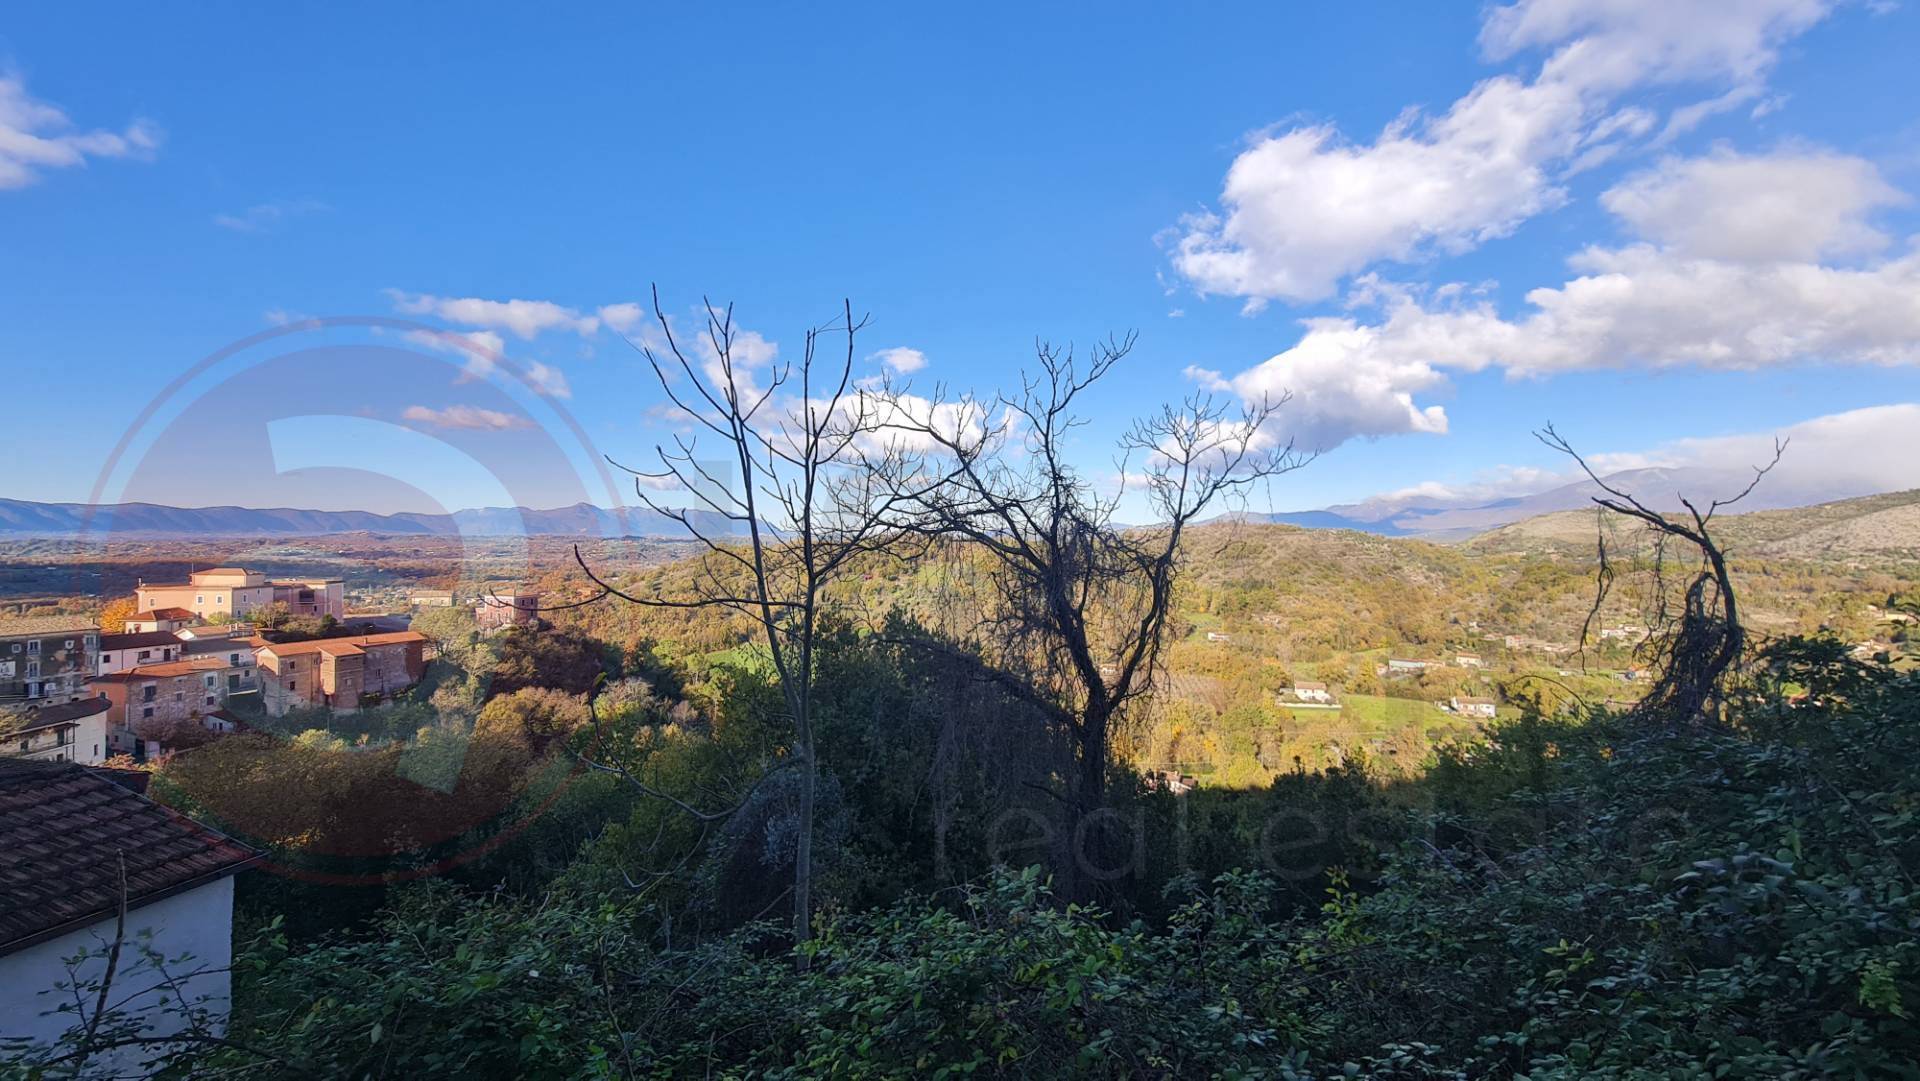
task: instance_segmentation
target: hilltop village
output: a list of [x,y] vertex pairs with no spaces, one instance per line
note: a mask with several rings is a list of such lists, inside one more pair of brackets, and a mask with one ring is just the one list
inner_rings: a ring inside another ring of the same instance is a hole
[[[274,579],[240,567],[219,567],[190,573],[186,582],[139,582],[134,592],[133,611],[107,630],[98,616],[30,615],[0,617],[0,756],[98,766],[122,755],[137,763],[153,760],[178,747],[246,728],[248,718],[316,708],[343,715],[391,701],[421,681],[434,648],[430,637],[409,628],[410,614],[347,614],[343,578]],[[536,622],[539,594],[506,586],[484,589],[470,601],[477,628],[489,632]],[[452,590],[424,590],[411,599],[419,606],[446,608],[456,603]]]

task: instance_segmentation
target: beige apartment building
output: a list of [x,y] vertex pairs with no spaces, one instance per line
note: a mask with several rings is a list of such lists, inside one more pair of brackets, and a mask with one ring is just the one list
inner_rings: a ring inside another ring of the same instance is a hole
[[269,579],[262,573],[238,568],[215,568],[191,573],[186,583],[139,583],[136,589],[137,609],[143,614],[156,609],[177,608],[188,610],[203,619],[217,621],[237,619],[258,608],[281,603],[291,615],[345,617],[344,580],[331,578]]

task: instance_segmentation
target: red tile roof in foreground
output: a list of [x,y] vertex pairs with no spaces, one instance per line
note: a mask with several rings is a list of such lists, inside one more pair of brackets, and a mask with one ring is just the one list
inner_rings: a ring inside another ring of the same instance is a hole
[[261,857],[253,850],[74,763],[0,760],[0,955],[67,933],[112,915],[120,900],[118,861],[125,860],[127,906],[133,909],[237,872]]
[[[190,610],[179,607],[165,607],[137,613],[133,616],[127,617],[128,621],[177,620],[193,620],[198,618],[197,614]],[[187,587],[146,587],[150,588],[189,588]]]

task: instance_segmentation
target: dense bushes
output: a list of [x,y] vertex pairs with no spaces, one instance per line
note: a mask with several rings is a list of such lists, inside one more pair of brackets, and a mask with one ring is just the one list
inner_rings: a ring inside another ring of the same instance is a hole
[[[1453,748],[1423,781],[1380,782],[1361,769],[1282,777],[1270,791],[1220,798],[1132,795],[1151,834],[1186,830],[1188,848],[1160,843],[1130,889],[1159,889],[1160,902],[1131,897],[1132,918],[1059,904],[1038,869],[999,870],[951,888],[923,884],[901,900],[826,908],[815,940],[795,951],[779,929],[762,924],[670,941],[647,897],[571,872],[542,894],[476,893],[442,881],[407,886],[367,932],[304,948],[273,927],[240,954],[230,1045],[194,1047],[174,1071],[285,1077],[945,1076],[1527,1078],[1920,1077],[1920,889],[1920,676],[1854,663],[1836,643],[1792,641],[1769,652],[1719,728],[1532,716],[1494,726],[1484,740]],[[1293,866],[1214,873],[1238,857],[1258,863],[1260,818],[1304,806],[1339,824],[1283,841]],[[870,817],[905,808],[844,755],[880,753],[841,731],[849,828],[883,833]],[[886,845],[850,837],[863,877],[888,858]],[[861,669],[880,707],[905,688]]]

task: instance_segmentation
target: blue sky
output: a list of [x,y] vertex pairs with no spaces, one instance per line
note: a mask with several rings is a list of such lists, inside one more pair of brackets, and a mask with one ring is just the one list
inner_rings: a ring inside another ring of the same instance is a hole
[[[560,438],[577,474],[594,450],[638,460],[663,431],[649,374],[609,325],[654,282],[683,316],[705,295],[737,302],[739,320],[789,356],[845,296],[874,317],[860,350],[912,349],[925,358],[913,380],[986,390],[1011,384],[1037,336],[1066,343],[1137,329],[1138,349],[1093,401],[1081,453],[1090,473],[1108,469],[1110,439],[1134,413],[1202,386],[1243,398],[1292,390],[1281,427],[1328,453],[1271,492],[1276,510],[1318,506],[1416,486],[1463,497],[1547,485],[1565,468],[1527,435],[1546,420],[1612,463],[1741,460],[1768,433],[1801,432],[1799,470],[1853,487],[1920,486],[1920,156],[1920,18],[1909,4],[1532,0],[1512,5],[1120,5],[1036,12],[1027,5],[904,12],[897,6],[670,10],[380,7],[116,9],[111,17],[54,4],[14,11],[0,29],[0,357],[14,401],[0,453],[10,497],[427,509],[493,498],[498,486],[376,477],[380,438],[343,422],[332,467],[311,425],[296,432],[298,478],[235,465],[269,420],[314,413],[385,422],[399,456],[422,434],[525,473],[523,413]],[[504,390],[460,371],[458,357],[383,381],[402,329],[322,335],[330,348],[236,393],[167,388],[212,354],[291,319],[365,315],[490,335],[534,380]],[[567,503],[593,484],[528,473],[505,485],[522,502]]]

